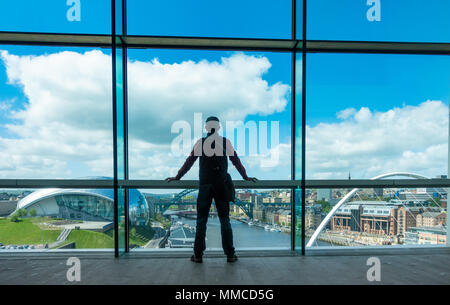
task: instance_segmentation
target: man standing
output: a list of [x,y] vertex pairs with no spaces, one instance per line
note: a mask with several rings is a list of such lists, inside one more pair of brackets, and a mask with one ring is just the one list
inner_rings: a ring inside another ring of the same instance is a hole
[[205,128],[207,132],[207,136],[197,141],[192,151],[175,177],[170,177],[166,179],[167,182],[178,180],[188,172],[199,156],[200,158],[199,181],[200,182],[197,203],[197,216],[196,233],[194,247],[194,254],[191,258],[191,261],[201,263],[204,250],[206,249],[205,240],[206,230],[206,226],[212,201],[214,199],[221,225],[222,246],[228,262],[235,262],[237,259],[233,245],[233,236],[229,216],[229,202],[235,199],[230,197],[229,181],[227,181],[228,157],[241,175],[244,180],[256,182],[257,178],[248,177],[244,168],[237,154],[229,140],[218,135],[218,131],[220,126],[218,117],[209,117],[206,121]]

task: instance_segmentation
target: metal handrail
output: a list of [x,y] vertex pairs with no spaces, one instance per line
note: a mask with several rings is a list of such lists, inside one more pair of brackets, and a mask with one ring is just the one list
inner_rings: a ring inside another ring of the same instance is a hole
[[[330,179],[326,180],[305,180],[305,188],[324,188],[328,189],[345,188],[384,188],[417,187],[450,187],[450,179],[384,179],[380,180],[360,179],[354,179],[350,180],[344,179]],[[114,188],[114,181],[110,179],[95,179],[91,180],[87,179],[0,179],[0,188],[5,189],[10,189],[17,188],[21,189],[32,188],[70,188],[74,189],[81,188],[90,188],[101,189]],[[168,182],[164,180],[136,180],[118,180],[118,187],[132,189],[193,189],[198,188],[199,180],[183,180]],[[255,182],[239,180],[234,180],[235,187],[239,189],[260,189],[283,188],[289,189],[301,187],[301,180],[259,180]]]

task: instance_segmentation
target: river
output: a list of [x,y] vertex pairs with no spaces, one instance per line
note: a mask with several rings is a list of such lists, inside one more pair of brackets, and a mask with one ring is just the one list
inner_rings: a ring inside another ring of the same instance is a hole
[[[290,233],[274,232],[267,231],[262,228],[255,226],[251,226],[236,220],[230,219],[233,231],[234,246],[238,249],[255,248],[278,249],[290,249],[291,245],[291,238]],[[212,249],[222,248],[221,243],[220,222],[218,217],[209,217],[207,226],[206,243],[207,248]],[[194,227],[195,227],[196,221],[195,219],[189,219],[184,217],[179,220]],[[319,246],[325,246],[330,244],[319,242]]]

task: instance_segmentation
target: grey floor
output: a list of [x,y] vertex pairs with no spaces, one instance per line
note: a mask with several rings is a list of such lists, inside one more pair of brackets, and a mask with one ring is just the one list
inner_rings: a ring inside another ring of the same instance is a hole
[[[226,263],[225,258],[215,255],[204,258],[203,264],[194,264],[182,255],[170,258],[158,256],[150,257],[131,255],[116,260],[109,255],[93,256],[78,255],[81,263],[81,284],[176,284],[185,285],[208,284],[233,285],[250,284],[358,284],[450,284],[450,254],[438,254],[404,255],[377,255],[381,263],[381,282],[371,282],[367,281],[367,259],[371,256],[296,256],[292,255],[270,256],[258,256],[244,255],[234,264]],[[0,257],[0,284],[75,284],[67,280],[66,275],[69,267],[66,263],[69,256],[77,256],[77,253],[54,256],[42,255],[38,257],[12,256]]]

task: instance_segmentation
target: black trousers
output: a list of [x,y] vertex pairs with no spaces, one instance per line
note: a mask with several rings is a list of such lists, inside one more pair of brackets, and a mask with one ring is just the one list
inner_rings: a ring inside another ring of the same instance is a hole
[[197,202],[197,214],[196,233],[194,247],[194,252],[196,256],[202,256],[204,251],[206,248],[205,239],[209,212],[213,198],[214,200],[221,226],[222,247],[225,255],[230,256],[234,255],[235,250],[233,246],[233,235],[229,215],[230,205],[228,201],[224,199],[225,197],[223,191],[223,182],[222,185],[218,184],[200,184]]

